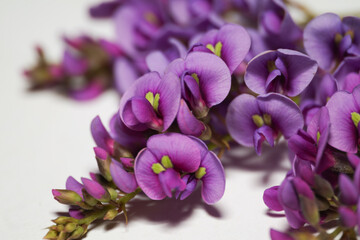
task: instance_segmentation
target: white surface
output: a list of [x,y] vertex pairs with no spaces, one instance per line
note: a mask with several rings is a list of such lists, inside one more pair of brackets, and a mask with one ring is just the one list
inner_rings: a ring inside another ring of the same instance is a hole
[[[81,0],[0,0],[0,151],[1,155],[0,180],[0,225],[1,239],[21,240],[26,239],[41,239],[46,233],[45,227],[51,224],[50,220],[56,217],[55,211],[63,211],[67,209],[52,199],[51,188],[64,188],[66,177],[72,175],[78,179],[97,168],[92,149],[93,145],[89,129],[90,120],[99,113],[105,123],[116,110],[118,100],[116,94],[108,92],[92,102],[79,103],[62,97],[50,91],[31,93],[26,92],[26,83],[21,75],[23,68],[33,62],[35,55],[32,47],[38,43],[45,47],[46,52],[50,52],[51,59],[58,59],[61,53],[61,42],[59,38],[62,33],[76,34],[83,32],[92,33],[96,36],[112,36],[111,22],[96,22],[89,19],[86,10],[88,5],[97,1]],[[171,200],[155,202],[136,202],[133,210],[129,209],[130,221],[128,227],[121,221],[113,229],[105,230],[111,226],[102,225],[91,231],[85,239],[91,240],[100,239],[173,239],[269,239],[269,230],[271,226],[282,230],[284,220],[265,216],[266,208],[262,201],[262,193],[265,188],[280,183],[284,170],[276,167],[270,160],[278,157],[266,157],[268,161],[256,160],[252,152],[250,158],[241,152],[237,164],[226,165],[227,186],[224,198],[218,204],[207,208],[202,202],[198,192],[184,202]],[[360,9],[360,1],[354,0],[341,1],[341,6],[337,6],[338,1],[315,0],[305,2],[315,5],[313,9],[318,12],[349,10],[353,12]],[[265,169],[274,166],[277,171],[268,173]]]

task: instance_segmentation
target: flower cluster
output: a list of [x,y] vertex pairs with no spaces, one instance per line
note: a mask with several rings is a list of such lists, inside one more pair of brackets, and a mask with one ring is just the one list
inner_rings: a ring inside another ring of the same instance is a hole
[[119,108],[110,121],[108,132],[98,116],[92,121],[91,130],[96,145],[94,149],[99,171],[79,181],[69,176],[64,190],[53,189],[53,197],[61,203],[70,205],[69,216],[56,218],[45,239],[77,239],[83,237],[92,222],[99,219],[111,220],[123,212],[127,220],[126,204],[140,192],[155,201],[171,196],[183,201],[201,184],[201,194],[205,204],[214,204],[222,198],[225,190],[225,173],[219,158],[236,143],[253,149],[259,156],[265,143],[274,148],[279,141],[287,142],[292,167],[281,184],[265,190],[263,198],[270,211],[283,211],[292,230],[285,232],[270,230],[272,240],[289,239],[332,239],[342,233],[341,239],[356,239],[359,224],[360,180],[360,19],[355,17],[342,18],[330,12],[313,18],[302,28],[294,22],[287,8],[292,2],[277,0],[222,0],[141,0],[127,1],[114,0],[92,7],[89,12],[93,18],[111,18],[115,23],[117,39],[112,42],[84,37],[65,40],[68,46],[61,64],[49,64],[39,48],[39,63],[26,73],[34,87],[61,86],[65,93],[76,99],[90,99],[112,85],[122,95]]

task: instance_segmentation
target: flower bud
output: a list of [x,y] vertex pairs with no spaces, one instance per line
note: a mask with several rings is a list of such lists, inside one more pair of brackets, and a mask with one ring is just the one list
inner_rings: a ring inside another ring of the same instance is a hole
[[301,211],[304,217],[310,225],[315,226],[318,224],[320,219],[319,214],[318,207],[317,207],[315,199],[311,199],[301,194],[299,196]]
[[101,174],[107,181],[111,181],[112,179],[109,168],[110,166],[111,160],[106,151],[103,149],[99,147],[95,147],[94,149],[98,166],[99,170]]
[[63,204],[76,205],[77,203],[82,201],[82,199],[80,195],[73,191],[69,190],[63,190],[53,189],[52,192],[53,195],[56,200]]
[[77,239],[81,237],[82,237],[85,232],[84,228],[79,226],[72,232],[72,233],[69,238],[69,240],[73,239]]
[[110,195],[104,187],[97,182],[89,179],[83,178],[81,179],[84,185],[85,190],[93,197],[98,200],[104,202],[108,202],[110,199]]
[[49,230],[46,235],[45,235],[43,239],[56,239],[58,234],[57,231],[53,230]]
[[65,225],[64,231],[70,233],[74,231],[76,229],[77,225],[76,223],[69,223]]

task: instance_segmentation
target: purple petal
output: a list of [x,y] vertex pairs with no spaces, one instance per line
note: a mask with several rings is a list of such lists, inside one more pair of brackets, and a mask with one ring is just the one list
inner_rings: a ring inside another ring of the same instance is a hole
[[290,149],[300,158],[315,163],[317,150],[315,143],[311,138],[305,131],[301,130],[300,130],[298,134],[291,137],[288,142],[289,149]]
[[267,51],[258,55],[249,62],[245,73],[244,80],[247,87],[254,92],[259,94],[263,94],[267,93],[266,86],[266,80],[267,80],[269,76],[268,69],[268,62],[273,61],[275,61],[277,57],[277,52],[275,51]]
[[104,160],[106,160],[108,157],[108,152],[105,150],[99,147],[94,147],[94,151],[97,158]]
[[164,54],[160,51],[154,51],[147,55],[146,59],[146,63],[150,71],[155,71],[161,74],[161,75],[164,74],[165,70],[169,63],[169,61]]
[[360,84],[360,75],[359,77],[360,69],[360,57],[346,57],[341,63],[337,69],[334,73],[334,76],[336,80],[338,87],[339,90],[345,90],[349,92],[352,92],[355,87],[355,86]]
[[296,96],[302,92],[310,83],[314,76],[317,71],[318,67],[317,63],[306,55],[296,51],[285,49],[279,49],[278,52],[280,53],[279,56],[283,62],[287,64],[287,71],[288,75],[287,77],[288,85],[286,91],[288,95],[292,97]]
[[234,99],[229,105],[228,110],[226,117],[226,124],[229,132],[233,139],[240,144],[245,146],[250,147],[254,146],[253,137],[254,133],[257,128],[251,116],[257,115],[261,115],[256,98],[254,96],[247,94],[242,94]]
[[120,164],[114,160],[113,160],[111,164],[110,165],[110,171],[113,181],[118,188],[122,191],[126,193],[130,193],[134,191],[137,187],[138,186],[136,181],[135,178],[134,174],[128,172],[123,169]]
[[218,42],[222,43],[221,57],[225,62],[229,68],[232,74],[244,59],[246,55],[249,51],[251,42],[250,37],[246,30],[242,27],[238,25],[232,24],[226,24],[220,28],[216,37],[214,44]]
[[70,217],[77,219],[81,219],[85,217],[85,216],[81,210],[79,209],[69,209],[69,213]]
[[76,192],[78,194],[83,198],[82,190],[84,186],[71,176],[69,176],[66,182],[66,189],[69,190]]
[[315,178],[314,180],[315,175],[309,161],[305,161],[301,159],[297,158],[296,158],[293,163],[293,170],[296,177],[299,177],[307,183],[308,185],[313,186],[314,184]]
[[132,111],[136,119],[141,123],[150,125],[154,126],[152,128],[158,129],[162,129],[163,122],[157,117],[153,107],[147,99],[142,97],[135,97],[131,99],[131,101]]
[[335,148],[339,149],[339,150],[351,153],[357,153],[357,130],[351,118],[351,112],[360,112],[353,98],[352,94],[341,91],[337,92],[331,97],[326,106],[328,108],[330,120],[330,135],[328,143]]
[[164,132],[168,129],[175,119],[180,105],[181,92],[180,91],[180,83],[176,75],[170,73],[166,73],[168,74],[164,74],[163,78],[158,87],[158,91],[160,94],[159,107],[159,111],[163,117],[164,125]]
[[275,211],[281,211],[283,210],[283,206],[280,203],[278,199],[278,192],[279,186],[274,186],[265,190],[263,196],[263,200],[267,207]]
[[103,186],[102,186],[97,182],[96,181],[85,178],[81,178],[82,183],[83,182],[85,190],[94,198],[99,200],[103,198],[107,193]]
[[202,134],[205,129],[205,125],[194,116],[188,107],[185,101],[182,99],[180,103],[180,106],[179,111],[177,115],[177,121],[181,132],[187,135],[192,135],[198,137]]
[[282,19],[273,11],[269,10],[267,11],[265,11],[262,16],[262,26],[268,31],[272,34],[277,34],[280,32],[281,24]]
[[200,167],[204,167],[206,169],[206,173],[201,179],[202,183],[202,187],[201,192],[203,200],[208,204],[213,204],[220,200],[224,194],[225,188],[225,175],[223,167],[219,159],[213,152],[209,151],[208,153],[202,160]]
[[134,169],[136,180],[139,186],[146,195],[151,199],[156,200],[160,200],[166,197],[160,182],[158,178],[158,175],[154,173],[151,167],[155,163],[160,162],[156,158],[148,149],[143,149],[137,156],[135,160]]
[[120,94],[124,94],[127,89],[136,81],[139,76],[139,74],[135,67],[130,61],[125,58],[119,58],[115,61],[114,66],[114,78],[115,86],[118,91]]
[[195,178],[191,178],[193,179],[189,180],[190,174],[186,175],[181,179],[186,183],[186,187],[184,191],[182,192],[178,192],[177,197],[178,198],[180,194],[180,200],[183,200],[187,198],[195,189],[197,185],[198,180]]
[[172,197],[172,192],[173,190],[177,191],[177,190],[181,191],[185,190],[186,186],[185,182],[183,181],[182,180],[180,174],[177,172],[172,168],[169,168],[164,171],[159,173],[159,180],[162,187],[165,193],[168,197]]
[[214,55],[209,53],[197,52],[192,52],[187,56],[185,60],[186,68],[190,73],[195,73],[198,75],[201,92],[202,96],[206,103],[208,107],[211,107],[218,104],[222,102],[230,91],[231,83],[231,75],[229,70],[225,63],[221,59]]
[[294,240],[293,238],[286,234],[275,230],[273,229],[271,229],[270,232],[271,240]]
[[295,188],[298,195],[302,195],[310,199],[314,199],[314,194],[308,184],[300,178],[299,177],[295,177],[292,182],[293,183],[293,187]]
[[298,211],[290,210],[292,209],[286,209],[285,207],[285,215],[290,226],[295,229],[299,229],[301,227],[305,224],[305,222]]
[[343,203],[347,205],[353,205],[357,204],[358,195],[358,191],[351,180],[350,179],[347,175],[341,174],[339,178],[339,185],[341,193],[340,198]]
[[109,134],[102,123],[100,118],[101,117],[97,116],[92,120],[91,125],[91,130],[92,136],[97,146],[101,147],[101,148],[106,150],[108,153],[112,154],[113,152],[113,141]]
[[299,108],[293,101],[286,97],[282,95],[275,93],[271,93],[263,96],[260,96],[257,98],[260,111],[263,113],[268,113],[271,117],[272,125],[282,133],[286,139],[290,138],[293,135],[297,133],[297,131],[303,127],[304,123],[303,117]]
[[104,91],[104,87],[99,81],[93,80],[87,85],[83,88],[69,91],[69,96],[74,99],[80,101],[84,101],[96,98],[98,96]]
[[352,165],[353,167],[357,167],[360,163],[360,157],[355,154],[347,153],[347,156],[349,161]]
[[71,54],[67,49],[64,53],[63,60],[63,66],[66,72],[70,75],[75,75],[75,76],[84,74],[87,69],[87,64],[85,60],[78,58],[77,58]]
[[265,125],[257,129],[256,130],[254,133],[254,146],[257,154],[260,155],[261,155],[261,149],[262,143],[266,140],[270,145],[272,148],[274,145],[274,131],[268,126]]
[[300,205],[296,191],[290,179],[285,179],[279,188],[278,199],[281,205],[290,209],[297,210],[301,209],[300,208]]
[[315,18],[305,27],[304,34],[304,44],[306,52],[314,59],[318,62],[320,67],[325,70],[329,70],[331,68],[335,65],[336,52],[334,51],[335,47],[335,35],[338,33],[342,33],[342,26],[340,17],[335,14],[331,13],[325,13]]
[[338,210],[340,216],[340,220],[342,225],[348,228],[352,228],[352,227],[356,226],[357,222],[357,217],[356,213],[352,210],[346,207],[342,206],[340,206]]
[[157,159],[160,159],[164,156],[168,156],[172,162],[175,168],[181,170],[185,172],[195,172],[199,167],[201,159],[200,152],[198,145],[190,138],[184,135],[176,133],[169,133],[165,134],[161,134],[150,137],[147,143],[147,149],[152,152]]

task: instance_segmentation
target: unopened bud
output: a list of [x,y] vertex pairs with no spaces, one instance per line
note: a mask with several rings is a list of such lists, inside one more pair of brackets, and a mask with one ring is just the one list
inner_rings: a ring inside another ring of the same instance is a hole
[[83,236],[84,232],[84,228],[79,226],[73,231],[74,232],[70,235],[69,239],[77,239]]
[[63,190],[53,189],[52,192],[53,195],[56,200],[63,204],[76,205],[77,203],[82,201],[82,199],[80,195],[73,191],[69,190]]
[[43,239],[50,239],[48,240],[56,239],[58,234],[57,231],[53,230],[49,230],[46,235],[45,235]]
[[76,228],[77,226],[77,224],[75,223],[69,223],[65,225],[64,231],[65,231],[69,233],[73,232]]

